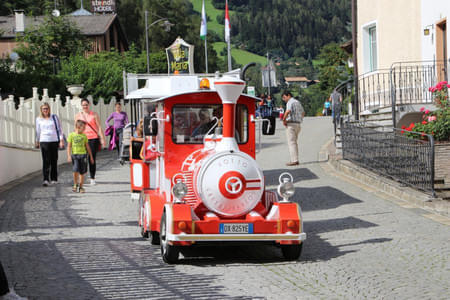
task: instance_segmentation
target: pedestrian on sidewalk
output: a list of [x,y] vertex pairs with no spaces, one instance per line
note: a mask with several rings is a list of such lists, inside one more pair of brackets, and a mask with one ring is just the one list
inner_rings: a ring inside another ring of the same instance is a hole
[[40,116],[36,120],[36,138],[35,147],[40,148],[42,157],[43,167],[43,186],[47,186],[51,183],[56,185],[58,178],[58,174],[57,170],[58,164],[58,148],[64,148],[64,138],[59,117],[51,113],[50,105],[45,101],[40,107]]
[[73,180],[74,182],[72,190],[74,192],[84,193],[85,191],[83,187],[84,177],[87,172],[87,155],[89,155],[89,160],[93,165],[94,161],[91,149],[86,134],[84,134],[86,127],[86,123],[81,120],[76,120],[75,131],[70,133],[68,137],[67,158],[68,162],[72,162],[73,168]]
[[9,286],[7,278],[0,260],[0,300],[26,300],[27,298],[20,297],[20,296],[16,294],[14,290],[9,288]]
[[342,98],[342,94],[340,93],[335,89],[331,94],[330,96],[332,104],[332,112],[333,122],[335,125],[339,124],[342,107],[342,103],[343,99]]
[[[112,128],[110,143],[109,144],[109,150],[117,149],[118,155],[120,155],[120,151],[122,144],[123,133],[123,129],[129,121],[128,118],[127,113],[122,111],[122,106],[120,102],[115,103],[115,111],[110,114],[105,123],[107,128]],[[108,123],[113,119],[113,124],[112,126]]]
[[90,184],[95,186],[96,164],[96,155],[98,151],[105,147],[105,136],[102,129],[99,116],[97,113],[90,110],[90,101],[84,98],[81,102],[82,107],[82,111],[78,113],[75,117],[75,128],[77,120],[83,120],[86,124],[85,133],[87,137],[90,148],[92,152],[93,162],[89,161]]
[[328,100],[327,98],[324,104],[323,115],[325,116],[329,116],[331,113],[331,100],[329,99],[331,99],[329,96]]
[[298,138],[299,134],[301,130],[301,124],[303,120],[305,113],[303,108],[301,104],[297,99],[293,98],[291,92],[287,91],[282,94],[282,99],[286,104],[286,110],[283,116],[283,124],[286,128],[287,141],[290,154],[290,162],[286,163],[287,166],[292,166],[299,165]]

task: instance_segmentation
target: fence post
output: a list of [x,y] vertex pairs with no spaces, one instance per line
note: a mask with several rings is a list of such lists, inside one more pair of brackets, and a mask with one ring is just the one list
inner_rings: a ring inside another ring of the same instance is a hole
[[24,114],[25,112],[24,101],[24,97],[19,97],[19,106],[17,112],[19,118],[18,122],[19,132],[19,145],[24,146],[26,145],[24,128],[25,126],[25,118]]
[[[39,98],[38,89],[37,87],[33,87],[33,96],[31,100],[31,116],[33,127],[34,129],[35,125],[35,121],[37,117],[38,113],[38,104]],[[33,144],[35,144],[36,140],[35,139],[35,134],[33,130],[32,135]]]
[[15,140],[16,133],[15,118],[16,120],[15,114],[16,116],[15,108],[14,97],[13,95],[9,95],[8,100],[6,100],[8,105],[8,111],[7,116],[9,116],[9,117],[7,121],[9,124],[9,133],[7,139],[7,143],[14,144]]
[[2,99],[1,94],[0,97],[0,140],[1,142],[5,142],[6,130],[6,123],[5,118],[6,114],[5,103]]
[[43,91],[42,101],[47,102],[49,101],[48,90],[47,88],[44,88]]

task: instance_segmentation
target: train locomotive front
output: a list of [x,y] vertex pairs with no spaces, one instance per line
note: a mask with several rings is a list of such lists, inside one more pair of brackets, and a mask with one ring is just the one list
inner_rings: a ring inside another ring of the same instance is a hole
[[[149,161],[132,161],[131,168],[132,188],[135,193],[140,190],[139,199],[139,223],[143,237],[150,236],[152,244],[160,244],[163,261],[175,264],[183,247],[221,242],[268,242],[280,246],[285,259],[293,260],[300,256],[303,242],[306,238],[303,228],[301,209],[297,203],[288,201],[294,192],[293,179],[289,173],[281,174],[278,189],[279,199],[276,192],[265,190],[265,181],[263,173],[254,158],[255,143],[254,132],[250,136],[245,147],[237,142],[236,119],[236,109],[239,99],[246,99],[251,103],[250,98],[241,94],[245,85],[243,81],[233,76],[224,76],[214,82],[215,92],[221,100],[221,114],[216,117],[214,126],[203,136],[201,145],[177,144],[171,139],[174,128],[170,126],[170,119],[176,117],[173,113],[178,97],[166,97],[167,109],[161,109],[162,116],[157,112],[153,113],[149,125],[158,123],[158,134],[163,138],[150,139],[149,146],[144,145],[144,149],[154,154]],[[249,113],[243,117],[248,123],[247,127],[254,130],[256,119]],[[196,105],[194,92],[189,99],[194,99],[192,105]],[[141,185],[140,189],[135,185],[139,181]],[[182,103],[189,105],[185,98]],[[159,143],[163,143],[165,147],[160,147]],[[139,169],[133,166],[140,165]]]

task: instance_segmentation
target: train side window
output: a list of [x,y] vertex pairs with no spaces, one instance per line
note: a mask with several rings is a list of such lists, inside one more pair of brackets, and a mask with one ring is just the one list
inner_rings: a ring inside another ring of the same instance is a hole
[[[214,117],[221,119],[223,113],[221,104],[212,104],[206,105],[194,104],[184,105],[174,105],[172,112],[172,139],[175,144],[201,144],[205,135],[209,132],[213,132],[217,122]],[[248,139],[248,111],[246,105],[238,104],[236,110],[235,133],[235,137],[238,143],[243,144],[247,143]]]

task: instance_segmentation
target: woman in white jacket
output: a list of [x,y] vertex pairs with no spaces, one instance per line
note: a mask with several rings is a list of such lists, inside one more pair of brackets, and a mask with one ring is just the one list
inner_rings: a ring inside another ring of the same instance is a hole
[[43,186],[48,186],[50,179],[52,184],[57,184],[57,172],[58,150],[59,147],[63,148],[64,144],[64,139],[59,118],[55,115],[51,114],[49,103],[45,102],[40,107],[40,115],[36,120],[36,148],[40,148],[41,150],[43,165]]

